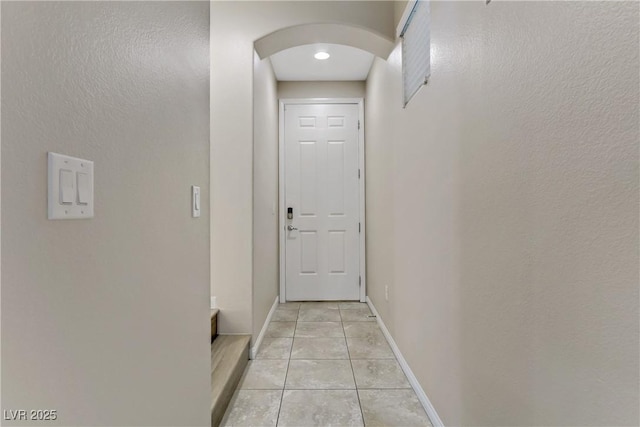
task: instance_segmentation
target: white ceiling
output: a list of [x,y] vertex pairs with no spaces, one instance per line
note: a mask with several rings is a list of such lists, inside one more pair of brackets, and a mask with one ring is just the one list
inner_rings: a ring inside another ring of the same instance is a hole
[[[282,81],[347,81],[352,80],[361,81],[366,79],[374,59],[374,55],[361,49],[343,45],[333,44],[310,44],[286,49],[275,54],[270,57],[277,80]],[[314,58],[314,54],[319,51],[326,51],[332,56],[325,60],[318,60]]]

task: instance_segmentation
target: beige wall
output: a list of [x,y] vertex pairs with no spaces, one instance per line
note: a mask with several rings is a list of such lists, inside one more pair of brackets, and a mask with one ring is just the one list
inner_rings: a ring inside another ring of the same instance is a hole
[[211,3],[211,56],[224,66],[211,68],[211,191],[211,218],[212,222],[211,255],[212,295],[216,297],[221,310],[219,322],[221,333],[251,333],[253,328],[252,311],[252,264],[253,176],[253,41],[281,28],[308,23],[328,22],[352,24],[372,30],[390,38],[394,35],[392,2],[370,2],[350,1],[332,2],[330,8],[324,1],[252,2],[221,1]]
[[311,98],[364,98],[366,91],[366,82],[362,81],[280,81],[278,84],[278,99]]
[[[377,59],[368,81],[366,112],[367,156],[367,245],[369,294],[445,425],[638,425],[638,201],[639,12],[637,3],[533,2],[432,2],[432,78],[406,108],[402,109],[399,47],[387,62]],[[384,299],[384,285],[390,285],[390,301]]]
[[254,95],[253,104],[254,114],[253,143],[253,155],[256,160],[253,164],[253,315],[253,339],[255,340],[264,325],[266,318],[279,292],[279,272],[278,199],[278,115],[277,82],[269,59],[261,60],[254,52]]
[[401,20],[406,8],[409,3],[409,1],[405,0],[397,0],[395,1],[394,2],[394,24],[396,28]]
[[[58,419],[46,425],[188,426],[210,425],[209,266],[209,67],[209,2],[2,2],[2,10],[2,376],[2,409],[57,409]],[[95,218],[83,220],[47,221],[47,154],[48,150],[95,161]],[[204,209],[201,219],[191,219],[190,185],[201,185]]]

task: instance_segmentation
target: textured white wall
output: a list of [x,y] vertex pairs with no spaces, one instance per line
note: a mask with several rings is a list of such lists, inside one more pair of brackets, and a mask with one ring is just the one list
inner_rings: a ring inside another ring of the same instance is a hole
[[[432,2],[432,78],[404,110],[401,106],[400,48],[396,49],[388,62],[377,59],[368,81],[366,112],[367,156],[367,244],[369,294],[446,425],[638,425],[638,259],[639,23],[639,4],[632,2],[491,2]],[[384,285],[391,285],[390,302],[384,300]]]
[[253,164],[253,327],[253,339],[256,339],[279,292],[279,271],[278,198],[278,113],[277,83],[269,58],[262,60],[254,52],[254,95],[253,104],[254,114],[253,143],[253,155],[256,160]]
[[[207,204],[209,189],[209,2],[2,2],[2,12],[2,368],[2,409],[57,409],[59,419],[46,425],[173,426],[210,425],[209,266],[209,215]],[[95,218],[86,220],[47,221],[47,150],[95,161]],[[191,184],[201,185],[204,209],[201,219],[191,219]]]
[[212,295],[216,296],[220,311],[219,325],[221,333],[251,333],[253,326],[252,302],[253,182],[253,63],[254,41],[278,29],[308,23],[343,23],[361,26],[393,39],[393,2],[372,2],[351,1],[331,2],[330,6],[324,1],[261,1],[255,2],[217,1],[211,3],[211,56],[220,66],[211,68],[211,217],[212,221],[211,254]]
[[305,98],[364,98],[366,91],[366,82],[362,81],[280,81],[278,84],[278,98],[282,99]]

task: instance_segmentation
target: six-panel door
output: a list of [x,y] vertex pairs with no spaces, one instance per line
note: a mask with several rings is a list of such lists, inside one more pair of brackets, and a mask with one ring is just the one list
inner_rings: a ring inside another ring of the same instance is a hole
[[290,105],[285,106],[285,208],[292,207],[293,219],[285,219],[286,226],[294,229],[286,231],[285,245],[286,285],[286,299],[290,301],[311,300],[358,300],[360,295],[359,272],[359,207],[358,104],[340,104]]

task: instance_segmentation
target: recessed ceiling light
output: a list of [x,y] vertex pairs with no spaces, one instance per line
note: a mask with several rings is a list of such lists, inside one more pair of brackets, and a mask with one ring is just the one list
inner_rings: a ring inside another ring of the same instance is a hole
[[325,60],[329,58],[330,56],[330,54],[326,52],[321,52],[323,51],[319,52],[318,52],[314,55],[315,59],[321,60]]

